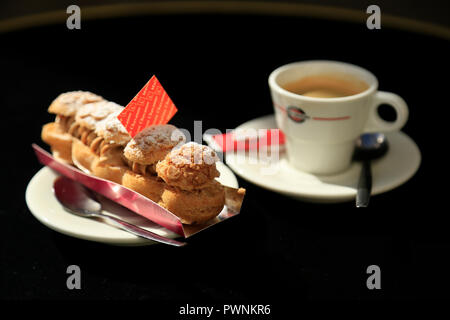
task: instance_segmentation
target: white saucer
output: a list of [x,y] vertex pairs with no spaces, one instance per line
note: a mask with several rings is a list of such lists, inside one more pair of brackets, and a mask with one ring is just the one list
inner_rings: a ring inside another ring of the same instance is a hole
[[[156,242],[139,237],[96,220],[80,217],[68,212],[63,208],[54,195],[53,190],[53,183],[58,174],[47,167],[43,167],[40,171],[36,173],[29,183],[26,190],[26,202],[29,209],[36,218],[45,225],[58,232],[71,236],[82,239],[110,244],[126,246],[148,245],[155,244]],[[131,213],[127,210],[117,210],[117,206],[111,206],[111,201],[107,199],[102,199],[102,204],[105,213],[116,216],[141,227],[161,235],[172,238],[177,238],[176,234],[136,214]],[[237,188],[238,184],[236,177],[230,169],[222,163],[218,161],[217,168],[221,174],[217,180],[224,185]]]
[[[229,151],[226,155],[226,164],[243,178],[261,187],[308,202],[326,202],[330,203],[347,201],[355,199],[357,183],[361,168],[360,163],[353,163],[347,171],[331,176],[320,176],[302,172],[291,167],[287,161],[285,153],[280,153],[280,158],[277,163],[277,173],[272,175],[262,174],[263,163],[250,164],[245,152],[230,153]],[[419,167],[421,160],[420,150],[413,140],[403,132],[385,133],[389,144],[389,150],[385,156],[372,162],[373,182],[372,194],[376,195],[394,189],[407,181],[415,174]],[[241,125],[236,129],[254,129],[277,128],[274,116],[271,115],[255,119]]]

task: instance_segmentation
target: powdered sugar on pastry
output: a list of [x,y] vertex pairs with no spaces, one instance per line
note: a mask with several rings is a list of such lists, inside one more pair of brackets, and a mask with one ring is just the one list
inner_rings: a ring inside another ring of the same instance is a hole
[[142,164],[151,164],[163,159],[168,152],[179,143],[183,143],[185,140],[184,134],[174,126],[166,124],[167,125],[156,125],[148,127],[137,134],[127,145],[124,151],[126,158],[132,161],[136,161]]
[[78,109],[82,106],[86,104],[91,103],[102,101],[103,99],[102,97],[86,91],[74,91],[61,94],[53,101],[49,108],[49,112],[59,114],[65,116],[74,116]]
[[169,125],[155,125],[145,129],[141,132],[137,134],[134,140],[138,147],[138,149],[144,150],[150,148],[156,148],[165,147],[169,145],[174,146],[180,141],[178,136],[172,137],[172,134],[177,130],[175,126]]
[[76,122],[85,127],[91,130],[94,130],[99,122],[104,119],[109,115],[115,112],[123,110],[123,107],[113,102],[105,101],[101,101],[99,102],[91,103],[81,106],[76,115]]
[[210,147],[199,144],[194,142],[189,142],[179,148],[172,150],[168,157],[169,161],[173,163],[178,166],[190,165],[199,164],[203,164],[212,165],[219,160],[217,155]]
[[168,185],[179,188],[183,190],[197,190],[208,187],[220,174],[216,168],[215,162],[219,160],[216,154],[211,148],[192,142],[171,151],[164,160],[157,163],[156,169],[158,176],[164,180]]
[[129,142],[131,138],[128,133],[126,129],[117,117],[123,109],[114,112],[108,115],[105,119],[98,122],[95,131],[97,135],[105,139],[108,143],[121,145],[124,146]]

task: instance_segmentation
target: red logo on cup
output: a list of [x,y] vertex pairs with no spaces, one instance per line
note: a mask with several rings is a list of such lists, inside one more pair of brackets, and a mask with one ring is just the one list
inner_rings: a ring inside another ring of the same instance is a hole
[[287,109],[287,113],[289,118],[295,122],[298,123],[302,123],[306,120],[310,118],[301,108],[294,106],[288,106]]

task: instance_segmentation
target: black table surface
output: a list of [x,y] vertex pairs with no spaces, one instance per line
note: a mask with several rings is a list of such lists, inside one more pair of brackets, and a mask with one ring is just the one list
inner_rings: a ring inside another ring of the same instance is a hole
[[[295,308],[297,301],[321,299],[379,299],[448,298],[450,238],[446,221],[448,123],[450,106],[447,100],[450,46],[447,40],[387,28],[368,30],[365,25],[306,18],[236,15],[176,15],[110,19],[83,22],[82,30],[68,30],[65,25],[44,26],[0,35],[1,105],[3,148],[1,165],[0,299],[61,299],[65,300],[108,299],[144,300],[173,304],[168,312],[177,312],[177,306],[186,303],[254,303]],[[188,246],[180,249],[161,245],[142,247],[119,247],[81,240],[60,234],[46,227],[34,218],[25,204],[25,190],[29,181],[40,168],[30,146],[34,142],[44,145],[40,138],[41,125],[54,119],[46,111],[49,104],[60,93],[73,90],[88,90],[125,106],[153,74],[157,76],[180,110],[171,123],[193,131],[193,120],[203,120],[203,128],[231,129],[246,121],[273,112],[266,78],[273,69],[285,63],[308,59],[330,59],[350,62],[365,67],[376,74],[380,82],[380,89],[397,93],[407,101],[410,109],[410,118],[403,131],[416,141],[423,155],[420,169],[413,178],[397,189],[373,197],[367,209],[356,209],[354,202],[324,205],[301,202],[260,188],[239,178],[240,185],[248,190],[240,215],[190,238]],[[82,273],[82,290],[68,290],[66,268],[72,264],[80,266]],[[381,290],[368,290],[366,268],[373,263],[381,268]]]

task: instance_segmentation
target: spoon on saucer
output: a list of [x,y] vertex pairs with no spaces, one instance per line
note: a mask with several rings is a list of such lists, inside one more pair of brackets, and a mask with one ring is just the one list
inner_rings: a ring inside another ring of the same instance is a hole
[[385,135],[380,133],[368,133],[360,135],[356,142],[354,157],[354,160],[363,162],[357,188],[356,203],[356,207],[367,207],[369,202],[372,186],[371,160],[377,159],[385,154],[388,149],[388,144]]
[[164,237],[112,216],[102,213],[102,205],[96,199],[95,193],[77,182],[64,176],[59,176],[54,182],[53,188],[55,196],[67,211],[82,217],[91,218],[101,218],[107,221],[111,224],[121,229],[143,238],[178,247],[186,245],[187,243]]

